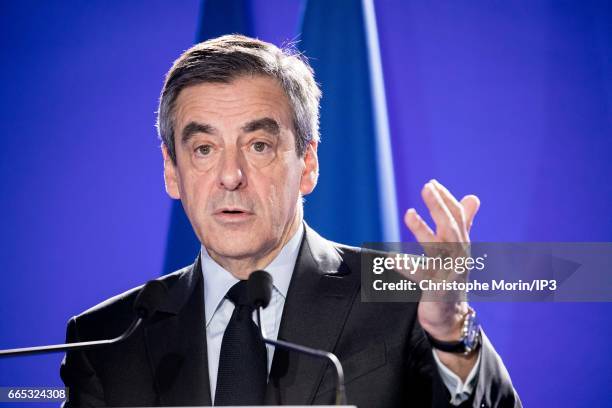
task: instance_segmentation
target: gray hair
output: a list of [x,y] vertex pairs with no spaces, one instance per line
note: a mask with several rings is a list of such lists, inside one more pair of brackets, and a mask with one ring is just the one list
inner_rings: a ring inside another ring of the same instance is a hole
[[272,44],[240,35],[227,35],[193,45],[176,60],[166,76],[160,99],[156,126],[162,143],[166,146],[172,160],[176,165],[176,153],[174,139],[175,124],[174,111],[177,98],[184,88],[202,83],[230,83],[236,78],[246,75],[262,75],[276,79],[288,97],[292,110],[296,149],[298,156],[302,157],[310,141],[319,141],[319,104],[321,92],[314,79],[313,71],[306,60],[292,46],[281,49]]

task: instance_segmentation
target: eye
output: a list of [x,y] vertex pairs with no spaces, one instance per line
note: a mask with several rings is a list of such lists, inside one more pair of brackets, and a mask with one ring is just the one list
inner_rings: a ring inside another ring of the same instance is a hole
[[253,143],[252,147],[256,152],[261,153],[265,152],[269,147],[269,146],[267,143],[260,141]]
[[203,145],[196,147],[195,152],[201,155],[205,156],[210,154],[212,149],[211,145]]

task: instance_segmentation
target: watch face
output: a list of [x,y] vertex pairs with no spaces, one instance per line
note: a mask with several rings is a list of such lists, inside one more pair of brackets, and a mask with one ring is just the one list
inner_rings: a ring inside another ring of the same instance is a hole
[[478,327],[472,327],[468,332],[467,336],[465,340],[467,346],[471,347],[475,346],[477,341],[479,332]]
[[467,328],[464,339],[464,343],[467,349],[472,350],[479,344],[480,326],[476,320],[474,315],[471,314],[466,317],[467,320],[466,323]]

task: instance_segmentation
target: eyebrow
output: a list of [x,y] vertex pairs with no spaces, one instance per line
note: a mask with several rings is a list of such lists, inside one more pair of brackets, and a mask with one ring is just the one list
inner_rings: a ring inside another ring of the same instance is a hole
[[263,118],[257,119],[249,122],[242,126],[242,131],[246,133],[255,132],[261,130],[273,135],[280,135],[280,126],[277,121],[269,117],[265,117]]
[[182,135],[181,139],[182,143],[187,143],[195,134],[200,133],[210,134],[212,135],[217,133],[217,130],[211,125],[203,123],[194,122],[192,121],[185,126],[182,131]]
[[[280,126],[277,121],[269,117],[265,117],[258,119],[252,120],[241,127],[241,130],[246,133],[256,132],[257,131],[262,130],[272,135],[280,135]],[[181,139],[182,143],[187,143],[195,134],[202,133],[213,135],[218,133],[216,128],[209,124],[192,121],[187,124],[183,129],[181,133]]]

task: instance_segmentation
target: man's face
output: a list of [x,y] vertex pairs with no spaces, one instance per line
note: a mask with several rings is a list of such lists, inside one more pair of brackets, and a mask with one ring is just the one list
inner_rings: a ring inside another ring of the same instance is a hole
[[242,76],[227,84],[206,83],[184,88],[177,98],[175,110],[175,126],[176,166],[172,163],[164,146],[166,190],[171,197],[180,199],[198,237],[214,258],[236,260],[262,259],[282,247],[291,237],[301,219],[300,196],[308,194],[315,188],[318,172],[315,142],[310,144],[304,157],[297,157],[291,110],[288,98],[275,79],[262,76]]

